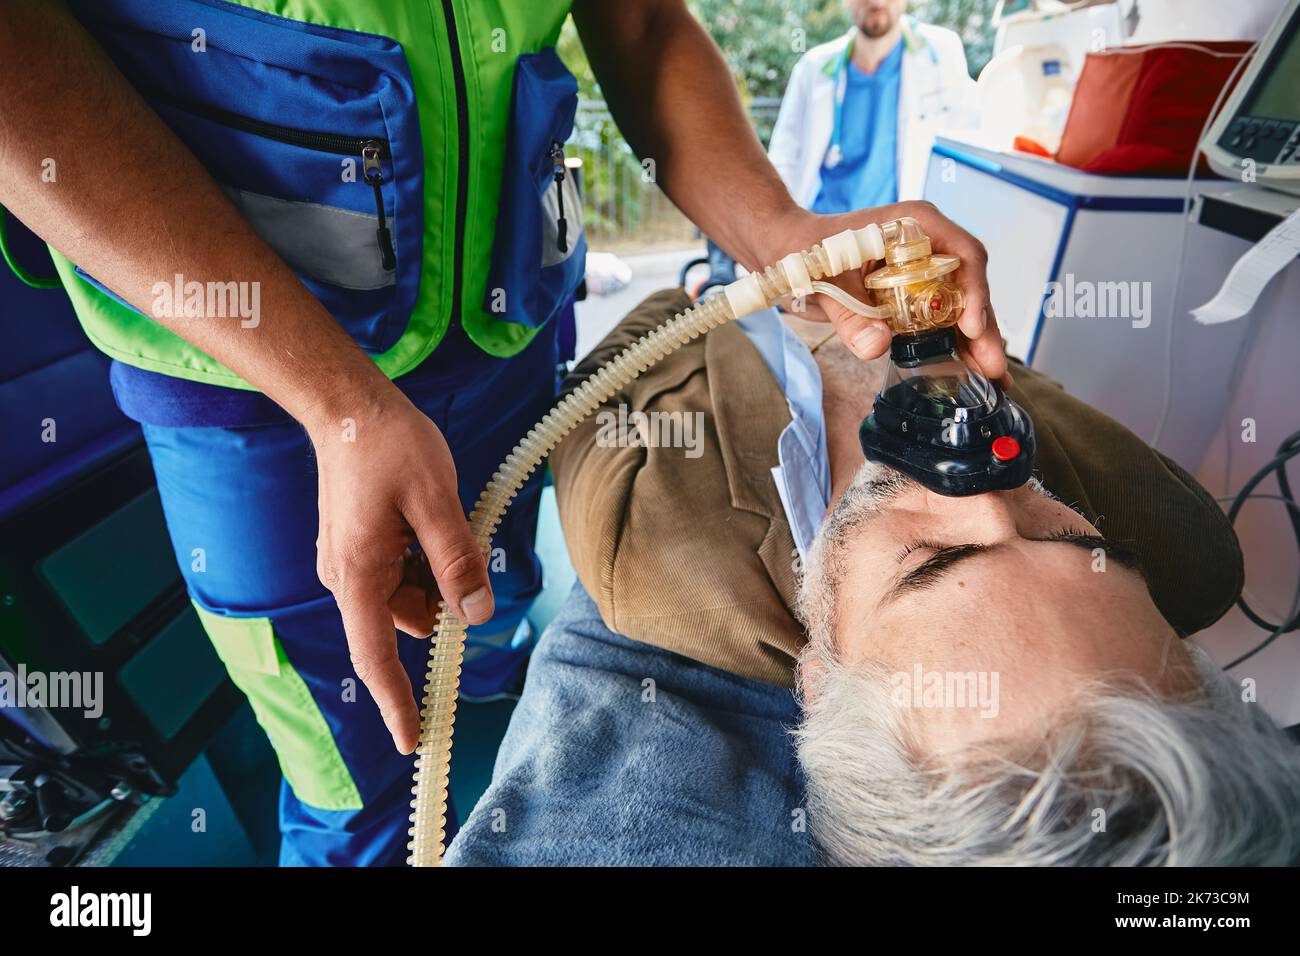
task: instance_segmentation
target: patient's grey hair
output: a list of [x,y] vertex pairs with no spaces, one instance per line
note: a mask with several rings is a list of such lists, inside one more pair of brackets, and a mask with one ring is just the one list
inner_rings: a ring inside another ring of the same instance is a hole
[[871,470],[858,478],[827,521],[807,561],[801,588],[801,612],[811,638],[799,665],[805,717],[795,734],[799,760],[807,779],[807,803],[814,837],[825,862],[843,865],[1284,865],[1300,862],[1300,751],[1257,705],[1243,702],[1231,681],[1198,647],[1188,646],[1205,684],[1205,694],[1186,700],[1160,699],[1138,684],[1097,684],[1081,696],[1082,703],[1026,751],[1010,745],[940,767],[926,761],[910,744],[905,714],[892,696],[889,670],[881,664],[848,665],[839,659],[834,638],[836,589],[844,539],[899,483],[894,476]]

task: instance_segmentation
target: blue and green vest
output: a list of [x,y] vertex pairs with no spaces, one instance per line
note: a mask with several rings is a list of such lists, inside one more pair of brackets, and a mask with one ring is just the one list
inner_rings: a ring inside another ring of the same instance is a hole
[[[405,374],[429,356],[454,321],[489,356],[517,355],[571,295],[581,280],[584,244],[577,191],[564,179],[563,144],[573,130],[577,85],[553,51],[571,0],[71,0],[72,10],[137,89],[201,161],[253,225],[390,379]],[[242,379],[57,256],[55,261],[86,332],[100,350],[130,366],[197,382],[250,390]],[[174,315],[191,296],[190,277],[178,277]],[[170,296],[174,277],[160,275],[158,290]],[[250,277],[192,277],[204,282]]]

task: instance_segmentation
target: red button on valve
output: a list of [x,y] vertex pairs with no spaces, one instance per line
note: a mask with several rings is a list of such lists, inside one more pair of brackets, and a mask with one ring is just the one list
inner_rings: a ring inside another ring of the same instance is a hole
[[1017,457],[1021,450],[1019,442],[1014,438],[1007,436],[1003,436],[994,440],[991,447],[994,458],[1000,461],[1008,461]]

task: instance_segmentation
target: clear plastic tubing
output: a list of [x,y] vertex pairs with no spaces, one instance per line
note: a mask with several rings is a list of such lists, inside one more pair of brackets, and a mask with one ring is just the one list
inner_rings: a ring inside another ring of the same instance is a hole
[[813,291],[827,295],[841,305],[860,316],[877,319],[888,320],[893,314],[893,308],[868,305],[833,284],[822,281],[813,281],[812,286]]
[[[773,305],[786,294],[812,295],[815,280],[832,277],[884,256],[885,237],[899,235],[898,220],[881,227],[874,225],[833,235],[808,250],[788,255],[778,263],[743,277],[639,339],[568,394],[516,445],[484,489],[469,519],[470,529],[485,555],[505,511],[526,480],[566,434],[645,370],[689,341],[729,321]],[[447,797],[453,728],[466,627],[444,603],[439,610],[437,629],[432,638],[424,692],[414,780],[408,863],[413,866],[441,866],[444,850]],[[868,307],[853,299],[855,312]]]

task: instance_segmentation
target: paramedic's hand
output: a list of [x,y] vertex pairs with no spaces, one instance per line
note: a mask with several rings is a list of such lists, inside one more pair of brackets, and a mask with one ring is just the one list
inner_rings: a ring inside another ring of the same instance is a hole
[[[992,308],[987,277],[987,251],[976,238],[942,215],[931,202],[913,201],[826,217],[801,210],[792,215],[793,223],[772,233],[783,237],[780,252],[769,251],[764,263],[774,262],[788,252],[808,248],[825,237],[850,228],[860,228],[872,222],[881,223],[904,216],[915,217],[930,238],[934,252],[959,256],[963,265],[952,277],[964,294],[965,307],[957,327],[965,336],[965,346],[988,378],[1008,384],[1010,379],[1000,330]],[[848,348],[860,359],[873,359],[888,352],[891,334],[886,322],[861,317],[825,296],[817,295],[804,317],[829,319]],[[860,273],[837,276],[834,282],[862,301],[869,301]],[[869,272],[881,263],[870,263],[864,271]]]
[[478,625],[492,617],[493,603],[485,560],[471,535],[458,497],[454,463],[440,429],[387,382],[378,395],[339,406],[308,427],[319,466],[319,501],[318,574],[323,584],[334,594],[345,626],[351,658],[357,674],[373,696],[400,753],[411,753],[417,744],[419,720],[411,683],[397,655],[395,627],[415,637],[428,637],[435,628],[439,600],[444,598],[464,621]]

